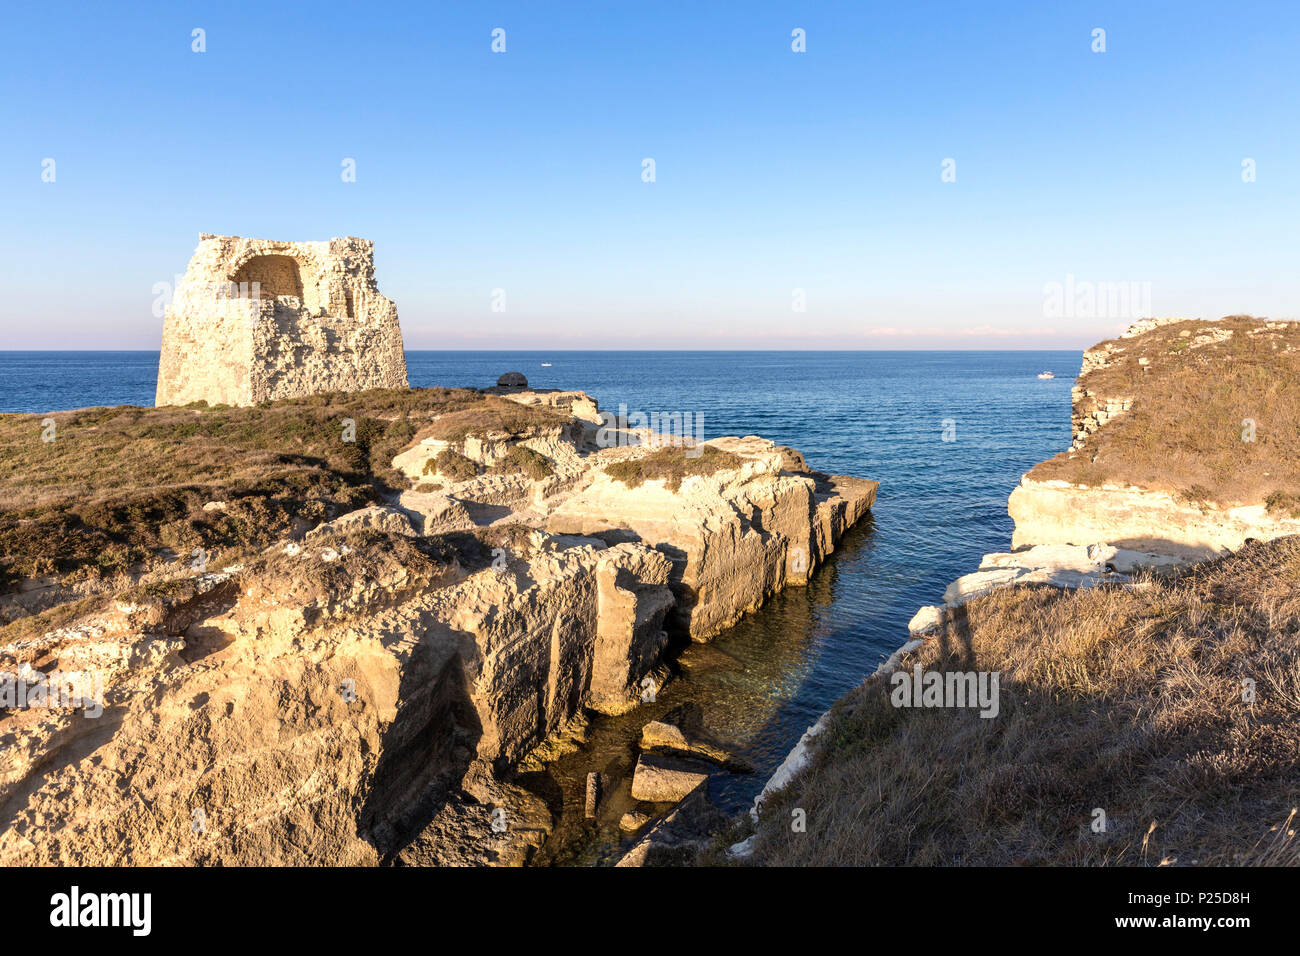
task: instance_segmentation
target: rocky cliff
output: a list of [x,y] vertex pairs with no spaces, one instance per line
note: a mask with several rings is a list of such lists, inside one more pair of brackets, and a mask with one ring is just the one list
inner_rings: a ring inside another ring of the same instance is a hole
[[1300,532],[1300,475],[1296,468],[1300,431],[1294,427],[1293,410],[1300,397],[1300,324],[1233,316],[1215,322],[1177,319],[1147,320],[1086,351],[1073,393],[1073,447],[1031,470],[1010,497],[1007,508],[1016,524],[1012,547],[1039,544],[1087,545],[1098,542],[1186,557],[1207,557],[1236,549],[1249,539],[1264,540]]
[[[524,862],[551,826],[551,807],[512,781],[512,769],[566,733],[585,711],[623,712],[658,693],[674,636],[704,640],[784,586],[801,583],[873,503],[876,483],[812,472],[796,453],[757,438],[720,439],[696,448],[666,447],[648,431],[619,429],[611,446],[593,400],[580,393],[424,393],[336,396],[243,410],[98,410],[61,417],[68,500],[39,495],[0,513],[6,624],[0,634],[6,708],[0,748],[0,864],[468,864]],[[59,531],[127,543],[108,565],[45,558]],[[205,472],[175,469],[204,435],[224,436],[228,452]],[[32,689],[63,678],[88,677],[94,692],[37,700]],[[150,469],[166,472],[177,484],[146,485]],[[29,416],[10,416],[0,427],[21,434]],[[117,466],[124,477],[116,487],[102,485]]]

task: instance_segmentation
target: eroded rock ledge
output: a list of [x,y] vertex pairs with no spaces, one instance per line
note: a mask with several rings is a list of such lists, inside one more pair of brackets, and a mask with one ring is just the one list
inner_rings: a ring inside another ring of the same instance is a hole
[[1012,547],[1036,544],[1085,544],[1089,542],[1107,542],[1126,548],[1157,552],[1187,558],[1209,558],[1240,548],[1248,539],[1267,540],[1300,532],[1300,519],[1270,512],[1264,504],[1226,506],[1208,502],[1190,503],[1169,492],[1107,484],[1096,487],[1078,486],[1062,480],[1037,481],[1026,476],[1009,497],[1008,510],[1015,523]]
[[874,501],[876,482],[812,472],[797,453],[752,436],[714,440],[682,466],[645,431],[625,431],[613,447],[602,447],[596,403],[582,393],[524,392],[490,399],[527,408],[532,419],[499,427],[501,409],[433,421],[392,463],[410,479],[411,490],[290,535],[237,565],[158,578],[40,635],[19,636],[0,648],[0,670],[88,673],[102,680],[102,716],[74,707],[8,707],[0,737],[0,864],[506,864],[524,862],[552,825],[546,804],[510,782],[512,769],[590,709],[614,714],[631,708],[666,679],[665,655],[674,634],[705,641],[787,585],[802,584]]

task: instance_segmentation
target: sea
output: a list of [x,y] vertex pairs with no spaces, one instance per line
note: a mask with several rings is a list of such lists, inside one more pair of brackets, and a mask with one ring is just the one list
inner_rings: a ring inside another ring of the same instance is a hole
[[[907,623],[921,605],[938,603],[948,582],[975,569],[984,553],[1009,549],[1012,526],[1006,510],[1007,497],[1028,468],[1070,444],[1070,389],[1082,361],[1080,351],[408,351],[410,385],[490,387],[504,371],[521,371],[533,387],[584,390],[605,409],[661,415],[689,414],[704,437],[758,435],[797,448],[817,470],[874,479],[881,483],[873,514],[844,540],[808,587],[788,589],[707,645],[684,652],[678,677],[664,687],[659,700],[625,718],[595,718],[586,748],[559,761],[537,787],[564,804],[562,819],[543,861],[558,864],[609,864],[627,844],[615,821],[629,799],[614,800],[595,824],[580,819],[586,773],[595,769],[624,780],[635,758],[636,737],[643,722],[684,704],[700,709],[712,734],[725,740],[755,771],[710,778],[712,798],[729,812],[744,808],[809,725],[907,639]],[[0,352],[0,412],[37,412],[101,405],[153,405],[158,352]]]

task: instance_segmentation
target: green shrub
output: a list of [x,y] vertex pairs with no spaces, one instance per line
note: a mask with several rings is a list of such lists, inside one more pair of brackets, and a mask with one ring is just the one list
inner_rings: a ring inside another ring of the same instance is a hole
[[731,453],[706,445],[697,457],[688,457],[686,448],[680,447],[663,448],[641,457],[628,459],[608,465],[604,470],[610,477],[623,483],[630,488],[635,488],[650,480],[663,480],[667,489],[673,492],[679,491],[683,478],[692,476],[712,474],[721,471],[738,469],[745,460]]
[[[454,482],[465,481],[478,475],[478,467],[475,462],[463,455],[451,449],[443,449],[432,462],[435,466],[435,473]],[[426,475],[428,472],[428,463],[426,463]]]
[[1268,495],[1265,501],[1267,511],[1271,514],[1283,514],[1293,518],[1300,518],[1300,495],[1279,490]]
[[508,474],[523,473],[536,482],[554,475],[554,467],[550,459],[536,451],[521,445],[515,445],[506,456],[492,467],[493,472]]

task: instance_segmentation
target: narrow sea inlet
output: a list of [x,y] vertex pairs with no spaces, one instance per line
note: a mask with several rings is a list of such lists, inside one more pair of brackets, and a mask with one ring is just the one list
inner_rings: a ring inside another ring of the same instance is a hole
[[[608,410],[625,404],[629,414],[689,417],[704,437],[758,435],[800,450],[814,469],[880,481],[873,513],[852,531],[806,588],[789,588],[706,645],[691,645],[679,660],[681,672],[654,702],[621,717],[595,717],[586,746],[524,782],[563,812],[537,863],[612,864],[624,839],[616,824],[631,797],[615,792],[594,822],[583,819],[582,793],[587,772],[610,770],[613,777],[627,777],[641,726],[677,706],[699,705],[708,728],[754,768],[753,774],[717,774],[711,781],[712,798],[728,813],[745,808],[806,727],[906,639],[906,624],[918,607],[936,602],[948,582],[971,569],[984,553],[1008,549],[1012,527],[1006,511],[1007,496],[1027,469],[1070,444],[1070,387],[1081,363],[1079,352],[407,352],[411,386],[491,386],[504,371],[522,371],[534,388],[582,389]],[[152,405],[157,353],[62,353],[0,353],[0,410],[32,412],[111,404]]]

